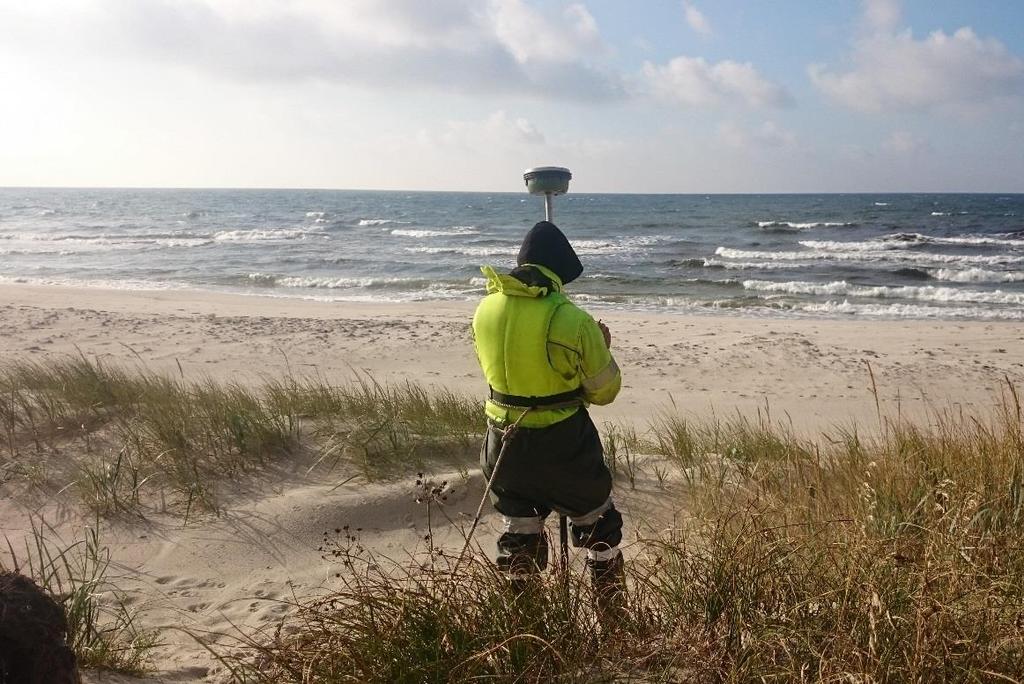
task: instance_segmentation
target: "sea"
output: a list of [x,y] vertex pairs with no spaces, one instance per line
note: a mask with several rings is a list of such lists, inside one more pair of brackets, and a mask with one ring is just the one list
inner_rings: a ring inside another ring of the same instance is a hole
[[[585,266],[584,275],[567,289],[586,308],[729,315],[874,319],[1024,320],[1024,194],[921,194],[659,195],[569,193],[554,200],[554,219],[570,239]],[[543,200],[524,193],[407,192],[312,190],[62,189],[1,188],[0,193],[0,282],[143,290],[192,289],[256,296],[341,301],[424,302],[479,299],[485,291],[480,265],[513,268],[521,237],[543,214]]]

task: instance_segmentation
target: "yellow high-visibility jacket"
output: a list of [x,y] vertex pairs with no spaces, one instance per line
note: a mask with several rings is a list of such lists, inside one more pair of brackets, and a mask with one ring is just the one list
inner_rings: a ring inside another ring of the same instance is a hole
[[[491,389],[498,393],[520,397],[541,398],[577,391],[585,402],[602,405],[612,402],[621,388],[621,373],[595,320],[569,300],[562,292],[562,283],[554,273],[543,266],[526,264],[537,269],[551,281],[551,287],[528,285],[511,275],[501,274],[487,265],[481,269],[487,279],[487,295],[478,306],[473,321],[475,348],[482,370]],[[521,422],[522,427],[546,427],[572,416],[581,408],[576,406],[532,410]],[[488,398],[485,407],[487,417],[500,425],[517,420],[524,409],[504,406]]]

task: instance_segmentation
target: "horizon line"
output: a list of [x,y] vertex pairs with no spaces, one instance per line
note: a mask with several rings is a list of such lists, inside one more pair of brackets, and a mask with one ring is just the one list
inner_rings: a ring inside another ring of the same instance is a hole
[[[169,191],[279,191],[302,192],[340,192],[470,194],[506,194],[510,195],[529,194],[524,191],[502,190],[442,190],[408,189],[320,187],[228,186],[111,186],[41,185],[0,185],[0,190],[46,190]],[[1024,190],[988,190],[984,191],[968,190],[851,190],[847,191],[654,191],[647,192],[631,191],[571,191],[565,194],[584,195],[640,195],[687,196],[762,195],[954,195],[961,194],[984,195],[1024,195]]]

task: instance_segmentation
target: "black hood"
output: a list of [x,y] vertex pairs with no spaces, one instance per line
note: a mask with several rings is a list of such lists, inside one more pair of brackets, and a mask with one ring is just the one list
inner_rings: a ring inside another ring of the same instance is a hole
[[560,278],[563,284],[568,284],[580,276],[583,271],[583,266],[568,240],[558,227],[547,221],[540,221],[528,232],[523,241],[517,259],[517,265],[536,264],[548,268]]

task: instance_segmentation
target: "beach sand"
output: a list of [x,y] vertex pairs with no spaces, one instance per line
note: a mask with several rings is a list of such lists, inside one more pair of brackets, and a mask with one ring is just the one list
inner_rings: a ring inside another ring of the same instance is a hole
[[[1024,380],[1024,325],[1009,323],[795,319],[601,312],[613,335],[613,349],[624,374],[623,392],[613,406],[592,408],[595,422],[633,422],[639,429],[660,411],[670,408],[700,418],[769,410],[773,420],[791,422],[798,431],[811,434],[837,424],[878,427],[868,363],[873,371],[882,411],[924,420],[929,406],[985,413],[994,406],[1005,383]],[[253,384],[289,373],[342,381],[364,372],[381,381],[411,380],[482,395],[484,388],[474,357],[469,327],[472,303],[338,303],[175,290],[132,292],[7,285],[0,287],[0,359],[41,361],[72,354],[199,379],[205,377]],[[116,519],[104,522],[102,539],[112,552],[114,572],[166,644],[156,652],[154,681],[214,681],[224,672],[188,633],[231,632],[231,624],[271,628],[288,607],[285,601],[329,588],[336,569],[317,552],[324,533],[349,524],[367,547],[397,558],[422,547],[426,511],[415,500],[414,474],[393,483],[342,482],[345,473],[306,475],[306,463],[281,464],[272,478],[237,483],[225,492],[222,513],[184,522],[179,518]],[[16,542],[29,531],[30,513],[42,514],[67,540],[78,535],[89,520],[70,494],[49,500],[8,492],[0,502],[2,532]],[[655,529],[685,512],[685,497],[642,481],[635,489],[620,486],[617,498],[627,517],[627,541],[641,520]],[[484,485],[476,471],[465,481],[456,471],[431,474],[455,483],[447,514],[464,525],[474,511]],[[435,542],[459,550],[457,529],[444,524],[435,530]],[[497,519],[489,509],[479,541],[489,552],[497,531]],[[124,677],[90,675],[87,681],[131,681]]]

